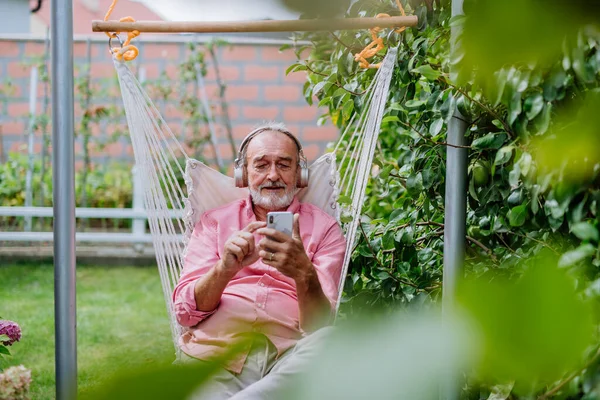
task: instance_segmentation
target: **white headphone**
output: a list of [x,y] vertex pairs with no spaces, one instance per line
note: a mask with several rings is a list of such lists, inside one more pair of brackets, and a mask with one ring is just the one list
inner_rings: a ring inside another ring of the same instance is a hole
[[284,129],[275,127],[261,127],[254,130],[247,135],[242,142],[239,149],[238,154],[234,162],[234,171],[233,175],[236,187],[248,187],[246,168],[245,167],[245,160],[243,160],[243,152],[253,138],[259,134],[266,131],[275,131],[285,134],[293,140],[297,146],[300,159],[298,172],[297,183],[297,188],[303,188],[308,186],[309,176],[309,171],[306,157],[303,155],[302,146],[296,137],[290,132]]

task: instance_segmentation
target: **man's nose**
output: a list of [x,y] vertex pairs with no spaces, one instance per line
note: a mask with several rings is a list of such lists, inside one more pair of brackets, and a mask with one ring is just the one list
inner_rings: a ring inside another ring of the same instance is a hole
[[275,181],[279,180],[279,171],[278,171],[275,163],[274,163],[270,165],[270,166],[267,178],[271,181]]

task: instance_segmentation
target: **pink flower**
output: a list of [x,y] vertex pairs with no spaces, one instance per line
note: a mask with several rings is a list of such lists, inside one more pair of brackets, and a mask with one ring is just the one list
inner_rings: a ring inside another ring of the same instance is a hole
[[0,320],[0,335],[6,335],[9,339],[5,341],[0,342],[3,346],[11,346],[15,342],[19,341],[21,337],[21,329],[17,323],[9,320]]

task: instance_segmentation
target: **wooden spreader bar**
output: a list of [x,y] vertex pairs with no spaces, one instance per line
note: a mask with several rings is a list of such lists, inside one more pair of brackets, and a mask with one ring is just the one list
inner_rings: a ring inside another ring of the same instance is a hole
[[97,32],[130,32],[136,30],[140,32],[161,33],[215,33],[238,32],[278,32],[356,30],[365,29],[376,27],[387,28],[413,27],[417,25],[419,19],[415,16],[395,16],[378,18],[371,17],[359,18],[327,19],[283,20],[237,21],[199,22],[187,21],[183,22],[169,21],[147,21],[125,22],[96,20],[92,21],[92,31]]

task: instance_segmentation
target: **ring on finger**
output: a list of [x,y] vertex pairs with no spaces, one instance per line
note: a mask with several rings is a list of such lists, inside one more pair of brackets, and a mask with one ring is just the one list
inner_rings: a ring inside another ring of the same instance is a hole
[[273,259],[274,253],[272,252],[271,251],[269,260],[272,261],[273,261]]

